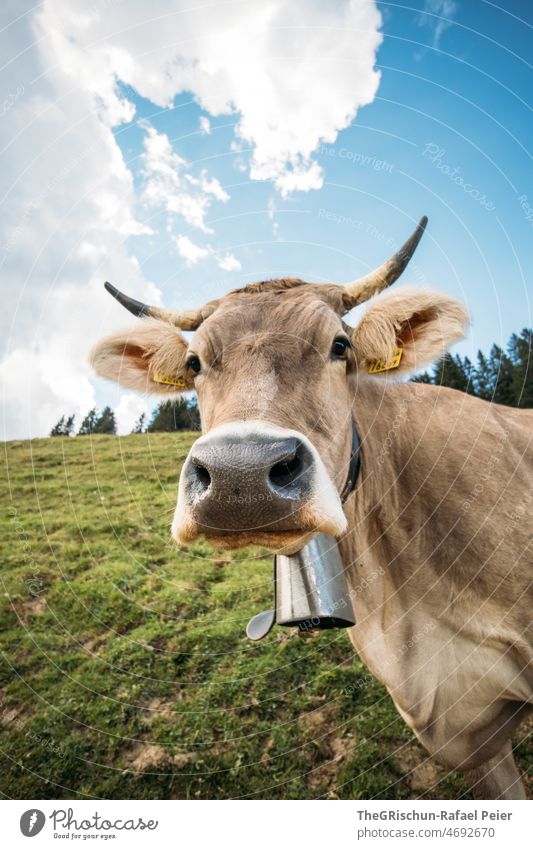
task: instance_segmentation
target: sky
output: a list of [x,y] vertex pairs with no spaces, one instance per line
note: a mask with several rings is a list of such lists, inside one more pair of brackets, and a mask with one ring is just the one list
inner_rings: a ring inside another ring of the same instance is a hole
[[441,290],[463,299],[473,316],[469,336],[453,350],[470,357],[531,324],[531,269],[533,265],[533,189],[530,144],[532,134],[530,50],[533,10],[529,3],[507,0],[504,7],[486,0],[409,0],[404,3],[366,0],[71,0],[4,0],[0,14],[0,207],[2,436],[7,439],[45,436],[61,414],[76,413],[78,423],[90,407],[114,406],[120,433],[128,433],[141,413],[150,413],[155,401],[93,377],[87,359],[96,340],[134,321],[102,289],[105,279],[140,300],[179,309],[196,306],[246,283],[283,275],[343,284],[385,260],[407,237],[423,214],[429,215],[428,229],[402,281]]

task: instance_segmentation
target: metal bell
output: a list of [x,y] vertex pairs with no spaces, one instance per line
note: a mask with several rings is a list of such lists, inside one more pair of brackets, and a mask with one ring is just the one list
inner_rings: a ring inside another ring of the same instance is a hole
[[301,633],[318,629],[344,628],[355,625],[355,615],[336,539],[323,534],[318,534],[294,555],[276,555],[274,559],[275,577],[275,609],[254,616],[247,626],[247,634],[251,640],[258,640],[265,636],[275,624],[290,627],[298,627]]
[[325,629],[350,627],[355,624],[355,617],[342,562],[336,540],[332,537],[322,534],[318,534],[299,551],[292,555],[277,555],[275,559],[276,581],[276,623],[283,626],[297,627],[301,630]]

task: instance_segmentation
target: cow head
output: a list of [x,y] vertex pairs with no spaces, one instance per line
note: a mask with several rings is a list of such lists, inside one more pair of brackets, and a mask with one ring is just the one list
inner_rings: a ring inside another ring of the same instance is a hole
[[[348,311],[389,286],[403,272],[421,237],[427,221],[425,217],[399,252],[370,275],[345,286],[310,284],[294,279],[273,280],[244,287],[193,312],[170,312],[136,302],[106,283],[108,290],[128,309],[145,320],[131,329],[102,340],[91,353],[96,372],[129,388],[161,394],[196,389],[204,434],[195,442],[182,469],[172,532],[178,542],[191,542],[201,533],[218,545],[232,548],[255,542],[277,550],[295,550],[317,531],[339,537],[347,526],[339,494],[345,482],[350,456],[354,379],[368,375],[369,365],[377,360],[389,361],[399,346],[403,355],[394,375],[409,373],[442,355],[450,343],[463,336],[467,313],[459,302],[442,294],[406,289],[376,297],[355,330],[342,321]],[[177,329],[196,331],[188,342]]]

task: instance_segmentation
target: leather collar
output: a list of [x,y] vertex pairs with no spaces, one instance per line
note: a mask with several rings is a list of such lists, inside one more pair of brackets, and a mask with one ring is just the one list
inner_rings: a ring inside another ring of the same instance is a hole
[[344,504],[356,485],[360,471],[360,442],[353,418],[352,420],[352,442],[350,459],[347,479],[343,489],[340,495],[341,501]]

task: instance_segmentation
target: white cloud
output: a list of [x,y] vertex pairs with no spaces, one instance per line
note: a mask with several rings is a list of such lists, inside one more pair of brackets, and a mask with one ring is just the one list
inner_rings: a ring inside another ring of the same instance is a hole
[[285,197],[289,194],[297,190],[302,191],[308,191],[314,189],[320,189],[323,184],[323,173],[321,168],[316,161],[309,162],[303,157],[299,157],[294,162],[292,168],[284,170],[274,181],[281,194]]
[[145,279],[125,246],[125,238],[150,231],[135,219],[133,181],[109,126],[109,111],[103,119],[93,100],[56,66],[53,40],[32,48],[37,35],[31,14],[20,15],[21,5],[12,3],[10,12],[19,19],[9,29],[9,42],[0,44],[0,58],[16,57],[2,69],[2,83],[10,90],[23,89],[23,93],[0,124],[3,165],[0,175],[0,195],[5,199],[0,209],[0,262],[3,285],[3,309],[0,314],[0,377],[2,384],[3,417],[0,436],[7,438],[45,435],[64,412],[82,414],[95,404],[96,392],[88,362],[88,352],[98,337],[116,327],[120,311],[103,290],[103,279],[127,280],[130,292],[143,300],[160,299],[159,290]]
[[439,49],[442,36],[447,29],[453,24],[455,16],[458,10],[458,4],[453,0],[424,0],[424,6],[423,10],[417,17],[417,24],[422,27],[428,27],[432,32],[432,45],[435,49]]
[[146,417],[146,424],[148,424],[154,404],[150,405],[145,398],[135,394],[127,393],[129,394],[122,394],[118,403],[115,408],[115,414],[117,426],[117,433],[120,435],[130,434],[143,412]]
[[376,52],[382,40],[379,30],[382,21],[375,0],[353,0],[327,4],[318,0],[249,0],[245,3],[213,0],[207,13],[203,0],[153,0],[148,6],[144,0],[89,5],[82,0],[46,0],[40,18],[56,63],[80,86],[90,93],[104,120],[115,124],[131,118],[131,105],[116,86],[119,79],[161,108],[168,107],[178,93],[190,92],[209,115],[237,114],[236,137],[252,149],[249,175],[256,180],[272,180],[282,194],[321,187],[323,173],[311,156],[321,142],[334,142],[338,132],[350,124],[360,107],[373,101],[380,79],[375,67]]
[[[271,180],[282,194],[320,187],[323,176],[312,155],[320,141],[332,142],[354,117],[359,107],[373,100],[380,78],[373,65],[380,41],[380,16],[374,0],[348,0],[329,5],[319,0],[213,1],[207,16],[203,0],[131,0],[127,3],[77,0],[46,0],[38,5],[7,0],[6,13],[11,24],[0,50],[4,90],[19,93],[0,124],[3,165],[0,175],[1,217],[0,265],[4,282],[0,369],[4,382],[4,434],[8,437],[46,434],[62,413],[84,413],[104,390],[92,377],[86,357],[93,342],[127,318],[102,289],[106,277],[139,299],[159,303],[162,294],[144,275],[126,242],[130,236],[145,238],[153,231],[136,217],[139,198],[155,209],[163,209],[173,225],[177,215],[200,232],[209,233],[208,214],[214,203],[227,203],[228,195],[218,179],[186,162],[173,148],[168,137],[145,124],[144,182],[139,195],[112,130],[136,117],[127,86],[159,108],[170,107],[177,93],[190,92],[208,116],[235,115],[235,142],[253,180]],[[224,270],[239,271],[239,260],[230,253],[189,241],[180,245],[196,262],[209,257]],[[199,127],[207,132],[209,117]]]
[[65,359],[63,347],[59,344],[53,352],[21,346],[11,351],[0,364],[0,378],[2,385],[5,414],[3,426],[4,438],[25,437],[32,435],[46,435],[62,414],[76,413],[79,418],[95,405],[95,391],[87,376],[80,377],[78,357],[73,357],[70,363]]
[[185,235],[182,235],[174,239],[179,254],[185,261],[187,266],[192,266],[196,264],[201,260],[209,256],[211,250],[208,248],[203,248],[195,244]]
[[199,122],[200,132],[205,135],[210,135],[212,131],[211,128],[211,124],[209,120],[206,116],[201,116]]
[[276,219],[277,207],[274,198],[270,198],[267,204],[267,218],[271,221],[272,229],[273,236],[277,239],[279,239],[279,224]]
[[187,266],[190,267],[209,257],[214,257],[217,264],[221,269],[229,272],[241,270],[241,264],[237,258],[231,253],[227,253],[220,255],[213,247],[209,245],[201,247],[196,244],[188,237],[183,235],[174,238],[174,242],[180,256],[184,259]]
[[242,267],[238,259],[237,259],[233,254],[229,253],[221,257],[216,260],[218,265],[221,269],[229,272],[234,271],[240,271]]
[[205,224],[205,218],[210,208],[213,199],[224,202],[228,201],[229,197],[216,178],[208,177],[207,172],[203,169],[198,177],[187,172],[189,164],[174,151],[167,135],[158,132],[146,122],[141,122],[147,133],[144,142],[145,151],[142,158],[145,183],[142,197],[147,205],[164,209],[169,213],[183,217],[188,224],[207,233],[213,231]]
[[227,202],[230,199],[228,193],[224,190],[219,181],[215,178],[209,178],[205,169],[201,171],[199,179],[188,174],[186,180],[193,186],[199,186],[202,191],[207,195],[211,195],[216,199],[223,202]]

